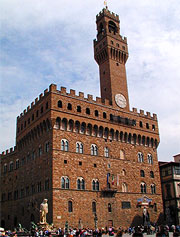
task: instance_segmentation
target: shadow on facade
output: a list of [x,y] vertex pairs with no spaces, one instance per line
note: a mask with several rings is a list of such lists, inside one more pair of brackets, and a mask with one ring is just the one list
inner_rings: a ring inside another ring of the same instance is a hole
[[143,220],[142,216],[138,215],[136,215],[133,219],[131,224],[132,228],[134,226],[138,226],[143,225]]

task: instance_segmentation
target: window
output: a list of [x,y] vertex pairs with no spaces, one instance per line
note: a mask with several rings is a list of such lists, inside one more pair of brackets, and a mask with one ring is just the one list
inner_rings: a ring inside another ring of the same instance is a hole
[[141,193],[146,193],[146,185],[143,181],[140,186],[141,190]]
[[154,178],[154,172],[152,171],[150,171],[150,177],[153,178]]
[[62,108],[62,101],[60,99],[58,102],[58,108]]
[[37,185],[37,192],[41,192],[41,182],[38,182]]
[[127,201],[123,201],[122,204],[122,209],[130,209],[131,207],[131,203]]
[[64,151],[68,151],[69,149],[69,144],[67,140],[66,139],[62,139],[61,142],[61,150]]
[[18,158],[16,161],[16,168],[17,170],[20,166],[20,162]]
[[82,161],[79,161],[79,166],[82,166]]
[[150,164],[153,164],[153,158],[151,154],[148,154],[148,158],[147,156],[148,160],[149,165]]
[[77,179],[77,189],[80,190],[85,190],[85,182],[83,178],[81,177]]
[[45,143],[45,152],[48,153],[49,151],[49,141]]
[[46,191],[49,190],[49,179],[46,179],[45,182],[45,189]]
[[28,124],[30,124],[30,118],[28,118]]
[[171,192],[171,185],[170,184],[166,184],[165,186],[166,192],[166,198],[171,198],[172,197]]
[[3,172],[6,173],[7,173],[7,164],[4,164]]
[[104,150],[104,155],[105,157],[109,157],[109,151],[108,147],[105,147]]
[[149,125],[150,124],[146,123],[146,128],[149,129]]
[[86,108],[86,114],[90,115],[90,109],[88,108]]
[[97,156],[98,154],[98,147],[94,144],[92,144],[91,147],[91,155]]
[[95,213],[96,213],[96,202],[94,200],[92,203],[92,212]]
[[155,184],[151,184],[151,193],[154,194],[156,193],[156,188]]
[[174,174],[176,175],[180,175],[180,166],[175,166],[174,169]]
[[139,125],[142,129],[143,125],[142,120],[141,122],[140,120]]
[[68,212],[73,212],[73,208],[72,201],[68,201]]
[[108,203],[108,212],[112,212],[112,208],[110,203]]
[[41,113],[43,113],[43,105],[41,108]]
[[138,162],[142,163],[143,161],[144,163],[144,158],[143,153],[139,152],[138,153]]
[[99,114],[98,110],[95,110],[95,116],[98,117],[99,115]]
[[99,191],[99,181],[96,179],[92,181],[92,190],[95,191]]
[[76,153],[81,153],[82,155],[83,151],[83,144],[81,142],[77,142],[76,145]]
[[39,146],[38,152],[39,156],[39,158],[42,154],[42,146]]
[[40,116],[39,115],[39,111],[37,109],[36,113],[36,117]]
[[48,109],[48,102],[46,102],[46,109]]
[[32,154],[32,160],[35,160],[35,151],[33,151]]
[[68,103],[67,109],[70,110],[72,110],[72,104]]
[[103,118],[106,119],[107,117],[106,113],[104,111],[103,113]]
[[155,131],[155,125],[152,125],[152,130]]
[[140,170],[140,175],[141,177],[145,177],[145,175],[144,170]]
[[64,189],[69,189],[70,183],[69,182],[69,178],[67,177],[61,177],[61,188]]
[[120,150],[120,159],[125,159],[125,152],[122,150]]
[[9,170],[10,172],[13,171],[14,165],[12,160],[9,165]]
[[126,183],[122,183],[122,192],[128,192],[127,184]]
[[64,164],[67,164],[67,160],[64,160]]
[[77,106],[77,112],[81,112],[81,106]]

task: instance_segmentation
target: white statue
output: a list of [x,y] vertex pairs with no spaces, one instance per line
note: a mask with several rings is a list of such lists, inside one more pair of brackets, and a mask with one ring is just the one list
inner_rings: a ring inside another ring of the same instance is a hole
[[47,204],[48,199],[44,199],[40,206],[40,223],[44,223],[42,224],[47,223],[46,220],[46,216],[48,212],[48,202]]

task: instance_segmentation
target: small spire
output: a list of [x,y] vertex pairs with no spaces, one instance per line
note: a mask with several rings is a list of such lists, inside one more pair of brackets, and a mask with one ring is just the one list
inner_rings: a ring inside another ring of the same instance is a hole
[[107,0],[104,1],[104,7],[105,5],[106,9],[108,8],[107,4]]

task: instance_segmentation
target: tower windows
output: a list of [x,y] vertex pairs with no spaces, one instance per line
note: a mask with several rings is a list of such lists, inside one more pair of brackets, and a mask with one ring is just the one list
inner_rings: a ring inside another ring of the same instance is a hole
[[110,203],[108,203],[108,212],[111,213],[112,212],[112,208]]
[[3,170],[4,174],[7,173],[7,164],[4,164]]
[[142,120],[141,122],[140,120],[139,125],[142,129],[143,125]]
[[13,161],[11,161],[9,166],[9,170],[10,172],[13,171],[14,166]]
[[112,21],[109,21],[108,25],[110,34],[111,32],[115,35],[117,32],[117,28],[116,24]]
[[146,128],[149,129],[149,123],[146,123]]
[[41,115],[43,112],[43,105],[41,108]]
[[62,101],[60,99],[58,102],[58,108],[62,108]]
[[144,158],[143,154],[144,153],[138,152],[138,162],[143,163],[144,162]]
[[140,186],[141,190],[141,193],[146,193],[146,185],[143,181]]
[[94,144],[92,144],[91,147],[91,155],[96,156],[98,155],[98,147]]
[[155,125],[152,125],[152,130],[155,131]]
[[68,151],[69,149],[69,144],[67,140],[66,139],[62,139],[61,142],[61,150],[64,151]]
[[49,151],[49,141],[45,143],[45,152],[48,153]]
[[17,170],[20,166],[20,162],[18,158],[16,161],[16,168]]

